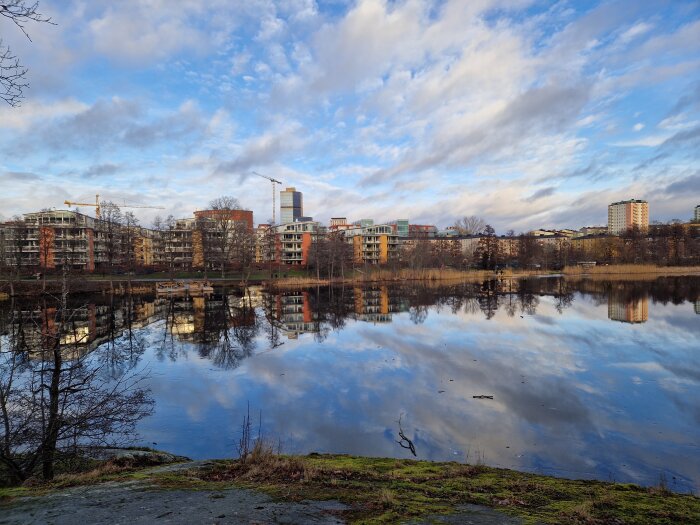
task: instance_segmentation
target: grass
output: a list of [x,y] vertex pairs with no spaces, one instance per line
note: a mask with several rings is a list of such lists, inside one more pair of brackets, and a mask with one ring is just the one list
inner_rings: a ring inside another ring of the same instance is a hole
[[284,278],[273,279],[271,283],[276,287],[285,287],[338,284],[355,284],[411,281],[424,282],[480,280],[489,279],[497,275],[501,277],[521,277],[545,274],[550,272],[538,270],[515,270],[507,269],[497,273],[487,270],[459,270],[450,268],[442,269],[435,268],[418,270],[406,269],[395,270],[375,267],[369,269],[350,271],[345,278],[336,277],[331,279],[324,278],[318,279],[310,274]]
[[[53,480],[47,482],[42,480],[39,472],[19,486],[7,486],[5,473],[0,470],[0,502],[12,500],[17,497],[28,496],[36,496],[55,490],[76,486],[92,485],[98,483],[120,479],[124,479],[127,474],[136,475],[146,468],[163,464],[157,457],[146,455],[114,457],[107,460],[99,460],[81,456],[67,456],[59,459],[55,465],[55,476]],[[160,453],[162,452],[148,447],[135,446],[123,448],[127,450]]]
[[171,474],[161,481],[162,486],[172,488],[212,488],[232,485],[261,490],[280,500],[291,501],[334,499],[347,504],[350,509],[342,515],[351,523],[373,524],[394,523],[409,519],[454,512],[458,505],[470,503],[485,505],[522,518],[528,523],[591,524],[700,523],[700,499],[693,496],[674,494],[662,489],[647,489],[633,485],[560,479],[476,465],[376,458],[366,458],[338,455],[283,456],[267,453],[241,461],[219,461],[209,471],[189,472],[178,477]]
[[245,460],[215,460],[211,468],[154,473],[143,469],[147,465],[130,462],[108,461],[82,473],[61,475],[49,484],[27,484],[21,487],[0,489],[0,502],[23,496],[44,494],[52,490],[78,485],[89,485],[109,481],[141,480],[161,488],[215,491],[235,487],[259,490],[280,501],[337,500],[350,507],[341,516],[352,524],[386,524],[433,515],[454,513],[459,505],[470,503],[488,506],[521,518],[527,523],[542,523],[579,525],[700,523],[700,499],[694,496],[671,493],[663,487],[645,488],[630,484],[561,479],[484,466],[384,458],[373,458],[333,455],[286,456],[274,454],[271,447],[256,446]]

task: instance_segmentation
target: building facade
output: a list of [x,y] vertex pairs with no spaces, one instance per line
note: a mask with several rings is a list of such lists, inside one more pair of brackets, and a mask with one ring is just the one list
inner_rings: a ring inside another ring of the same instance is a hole
[[302,192],[296,191],[295,187],[289,187],[280,192],[280,223],[283,224],[292,223],[303,216],[303,197]]
[[618,235],[634,227],[647,232],[649,225],[649,216],[648,201],[633,199],[632,200],[622,201],[613,203],[608,206],[608,233],[612,235]]
[[365,227],[359,226],[345,231],[345,238],[353,247],[353,258],[356,263],[361,264],[385,264],[398,258],[399,238],[390,225],[372,225]]
[[700,222],[700,205],[698,205],[695,207],[694,214],[694,222]]
[[409,235],[409,219],[398,219],[388,223],[392,228],[395,234],[396,234],[401,238],[407,238]]
[[277,260],[283,264],[298,266],[304,266],[308,264],[309,258],[309,254],[312,244],[317,241],[317,236],[321,234],[320,223],[313,221],[299,221],[277,226],[277,235],[279,246]]

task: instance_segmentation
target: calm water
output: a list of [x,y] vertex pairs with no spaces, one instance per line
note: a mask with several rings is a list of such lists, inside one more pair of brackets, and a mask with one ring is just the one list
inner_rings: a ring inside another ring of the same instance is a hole
[[[210,298],[176,299],[138,298],[132,304],[102,296],[76,298],[74,307],[91,343],[84,346],[108,372],[132,368],[146,375],[155,401],[155,413],[139,423],[140,443],[196,458],[235,456],[241,421],[249,406],[256,424],[260,413],[262,432],[291,453],[328,452],[378,456],[411,457],[411,453],[397,444],[400,417],[404,434],[414,442],[419,459],[467,461],[569,477],[657,484],[663,475],[674,491],[700,490],[700,278],[675,278],[644,282],[568,282],[558,277],[538,280],[490,282],[438,287],[321,288],[270,295],[254,289],[244,298],[240,292],[218,293]],[[0,308],[5,325],[13,321],[11,306],[6,301]],[[494,399],[475,399],[482,394]]]

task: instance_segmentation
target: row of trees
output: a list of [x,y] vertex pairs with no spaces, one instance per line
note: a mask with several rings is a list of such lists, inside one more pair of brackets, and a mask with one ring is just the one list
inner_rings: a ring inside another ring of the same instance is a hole
[[496,236],[494,229],[487,224],[480,228],[480,238],[467,247],[458,240],[446,239],[419,240],[400,254],[400,265],[415,269],[444,267],[494,269],[505,266],[525,268],[560,268],[580,262],[594,261],[602,264],[700,265],[700,229],[679,223],[651,225],[648,231],[642,231],[637,228],[631,229],[619,236],[602,235],[586,239],[552,238],[539,238],[524,234],[516,235],[512,230],[502,237]]

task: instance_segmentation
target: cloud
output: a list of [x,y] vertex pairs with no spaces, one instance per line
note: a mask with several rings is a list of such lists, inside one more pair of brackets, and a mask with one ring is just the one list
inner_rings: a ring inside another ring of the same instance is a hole
[[12,141],[8,150],[32,151],[43,147],[56,151],[65,152],[71,150],[101,150],[117,145],[140,149],[148,148],[160,142],[172,142],[188,136],[194,136],[204,133],[207,125],[195,103],[187,101],[174,111],[159,115],[152,114],[139,102],[118,97],[108,99],[100,99],[91,105],[69,115],[62,114],[47,120],[33,119],[24,132]]
[[490,115],[476,116],[462,115],[438,126],[427,147],[416,152],[412,151],[393,167],[382,170],[363,179],[362,183],[366,185],[377,184],[407,173],[417,173],[440,166],[450,167],[465,166],[483,160],[485,156],[500,157],[506,156],[511,157],[525,153],[524,149],[537,137],[566,132],[568,126],[575,122],[581,110],[588,100],[590,91],[588,86],[547,85],[527,90],[512,100],[505,108]]
[[12,172],[8,171],[0,174],[0,179],[4,180],[8,182],[19,181],[23,182],[32,181],[39,181],[44,178],[40,175],[29,172]]
[[553,195],[557,189],[554,187],[546,187],[548,188],[543,188],[537,191],[525,199],[528,202],[533,202],[540,199]]
[[[244,178],[253,168],[295,185],[305,192],[307,212],[321,219],[338,213],[386,220],[400,216],[444,226],[461,214],[481,214],[501,230],[604,222],[607,200],[641,195],[649,187],[666,187],[692,176],[696,170],[700,101],[699,13],[668,2],[663,7],[605,1],[593,6],[561,3],[544,6],[529,1],[479,0],[366,0],[328,5],[311,0],[242,2],[182,0],[176,8],[164,0],[68,1],[46,5],[60,25],[36,28],[34,43],[19,42],[17,49],[32,68],[32,90],[24,108],[12,112],[0,107],[0,173],[40,173],[47,180],[59,180],[69,196],[147,191],[175,213],[189,215],[193,202],[205,202],[226,192],[232,175],[239,177],[240,199],[264,217],[269,216],[269,194]],[[27,187],[15,179],[2,204],[15,214],[36,203],[21,196]],[[670,192],[650,194],[656,219],[673,212]],[[42,193],[42,203],[56,197]]]
[[282,124],[276,129],[249,139],[239,147],[234,159],[219,162],[214,169],[213,175],[218,176],[232,174],[236,174],[244,178],[252,167],[269,165],[287,156],[291,153],[299,150],[307,143],[308,138],[303,136],[304,130],[301,124],[297,122],[287,122]]
[[92,165],[82,172],[82,176],[86,178],[90,178],[106,176],[112,175],[120,171],[123,168],[117,164],[108,163],[102,164]]
[[675,195],[684,195],[691,194],[700,195],[700,172],[672,183],[665,187],[665,193]]

